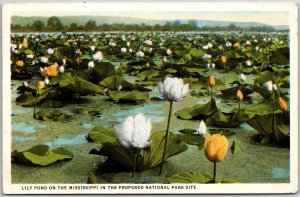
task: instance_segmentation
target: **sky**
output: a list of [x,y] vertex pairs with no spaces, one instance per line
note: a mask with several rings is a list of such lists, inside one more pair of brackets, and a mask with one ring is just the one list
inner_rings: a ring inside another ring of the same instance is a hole
[[133,6],[125,4],[126,8],[118,5],[113,6],[105,4],[99,6],[97,3],[97,6],[88,6],[84,5],[80,7],[67,5],[59,6],[48,6],[45,10],[45,6],[41,9],[33,9],[34,6],[16,6],[11,15],[18,16],[47,16],[45,17],[54,16],[90,15],[128,17],[158,20],[192,19],[226,21],[239,22],[257,22],[272,25],[289,25],[289,12],[284,10],[277,9],[273,10],[268,7],[265,9],[258,8],[258,6],[251,9],[251,5],[248,11],[244,5],[243,9],[236,6],[230,7],[228,6],[223,8],[218,6],[212,7],[207,5],[202,7],[190,6],[177,6],[173,4],[166,5],[168,6],[148,4],[150,5],[137,5]]

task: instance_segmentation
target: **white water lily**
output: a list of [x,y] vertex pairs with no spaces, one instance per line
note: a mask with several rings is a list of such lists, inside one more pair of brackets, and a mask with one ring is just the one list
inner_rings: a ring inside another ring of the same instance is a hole
[[167,49],[166,54],[167,52],[167,55],[171,56],[172,54],[172,50],[171,49]]
[[202,58],[205,59],[209,59],[213,57],[209,54],[204,54]]
[[247,66],[251,66],[252,65],[252,61],[251,60],[247,60],[246,63]]
[[66,64],[66,59],[62,59],[63,66],[64,65]]
[[35,56],[32,54],[28,54],[30,55],[26,55],[27,60],[28,59],[31,59]]
[[123,47],[122,49],[121,47],[121,52],[124,53],[128,52],[127,51],[127,49]]
[[40,68],[40,72],[43,73],[44,70],[41,66]]
[[89,47],[93,52],[95,50],[96,46],[89,46]]
[[139,57],[144,57],[144,52],[140,51],[136,53],[136,56]]
[[27,81],[23,81],[23,85],[24,87],[28,87],[28,82]]
[[201,121],[198,125],[198,126],[197,130],[199,134],[203,136],[207,133],[207,129],[206,125],[202,119]]
[[129,48],[128,52],[131,53],[133,52],[131,48]]
[[213,44],[209,43],[207,45],[208,48],[212,48],[213,46]]
[[130,46],[130,42],[128,42],[126,44],[128,48]]
[[251,45],[251,43],[248,39],[245,43],[245,45]]
[[130,116],[125,119],[120,125],[114,126],[114,131],[117,137],[117,140],[119,144],[125,148],[145,148],[150,146],[151,142],[149,141],[152,127],[150,119],[146,117],[142,114],[141,113],[134,116]]
[[226,47],[231,47],[232,45],[232,43],[228,41],[226,43]]
[[189,87],[189,84],[183,84],[183,83],[182,79],[178,78],[173,78],[167,77],[162,84],[161,81],[158,85],[158,88],[160,92],[164,98],[165,99],[172,101],[181,101],[188,91]]
[[48,58],[46,57],[41,57],[40,60],[42,63],[47,63],[48,62]]
[[122,85],[119,85],[118,87],[118,91],[120,91],[122,89]]
[[103,59],[103,55],[101,51],[99,51],[92,56],[94,61],[101,61]]
[[46,77],[44,80],[44,82],[47,86],[48,85],[50,81],[48,80],[50,79]]
[[89,61],[91,62],[88,62],[88,68],[90,69],[94,68],[95,65],[93,61]]
[[151,40],[147,40],[143,42],[145,43],[144,44],[151,46],[153,45],[152,41]]
[[64,73],[64,69],[65,71],[64,66],[60,66],[59,68],[59,72],[62,73]]
[[54,54],[54,49],[50,48],[47,50],[48,55],[49,54],[50,55]]
[[208,46],[206,45],[202,47],[202,49],[207,50],[208,48]]
[[240,75],[240,79],[241,81],[245,81],[246,80],[246,76],[242,73]]
[[268,81],[264,83],[263,86],[264,88],[270,92],[272,92],[274,89],[276,91],[277,90],[277,86],[275,83],[274,85],[272,81]]

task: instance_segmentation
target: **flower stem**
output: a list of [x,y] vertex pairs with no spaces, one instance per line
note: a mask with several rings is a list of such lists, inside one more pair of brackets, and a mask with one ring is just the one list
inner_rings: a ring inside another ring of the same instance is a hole
[[272,99],[273,103],[273,107],[272,114],[273,114],[272,119],[272,129],[273,135],[274,133],[276,137],[275,128],[275,96],[273,92]]
[[116,87],[116,82],[117,78],[115,73],[114,78],[114,90],[118,89]]
[[165,136],[165,140],[164,149],[163,155],[161,163],[159,175],[161,175],[164,161],[165,157],[166,150],[168,137],[170,122],[172,110],[173,101],[170,101],[169,113],[168,118],[167,128]]
[[225,69],[225,63],[223,63],[224,71],[224,75],[223,73],[224,79],[224,86],[225,84],[225,77],[226,79],[225,74],[226,70]]
[[210,95],[211,97],[211,102],[213,99],[213,88],[211,87]]
[[240,99],[238,103],[239,105],[238,111],[240,111],[240,104],[241,102]]
[[37,90],[35,98],[34,112],[33,116],[34,118],[35,120],[36,118],[36,108],[37,102],[38,90]]
[[132,151],[133,159],[133,170],[132,177],[136,176],[135,175],[136,165],[136,151],[134,147]]
[[213,177],[213,182],[216,183],[216,162],[214,162],[214,166]]

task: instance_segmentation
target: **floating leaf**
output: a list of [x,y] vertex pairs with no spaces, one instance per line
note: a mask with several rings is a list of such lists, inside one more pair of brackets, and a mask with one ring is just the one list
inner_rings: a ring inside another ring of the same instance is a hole
[[176,112],[176,114],[179,118],[187,120],[191,119],[195,119],[200,120],[206,119],[218,110],[218,109],[216,106],[215,100],[212,100],[207,103],[203,104],[198,104],[190,108],[185,108],[180,110]]
[[118,89],[119,84],[120,85],[122,86],[122,90],[142,90],[140,91],[149,90],[144,87],[140,85],[131,83],[125,79],[125,78],[121,76],[115,75],[116,76],[111,76],[106,78],[99,83],[100,85],[101,86],[107,88],[111,90],[115,90]]
[[[178,138],[181,140],[190,145],[194,145],[198,146],[198,149],[202,149],[204,145],[204,140],[205,140],[203,136],[197,133],[198,134],[188,132],[189,131],[185,130],[186,132],[187,133],[181,134],[180,135],[179,133]],[[185,131],[180,131],[183,132]]]
[[105,128],[99,127],[95,127],[88,133],[87,138],[90,141],[94,141],[92,142],[104,144],[109,143],[113,144],[117,142],[116,139],[116,137],[113,131],[113,128],[111,127]]
[[220,110],[219,110],[207,119],[206,123],[209,125],[222,127],[225,128],[232,128],[237,127],[241,124],[248,121],[251,117],[249,115],[245,113],[245,109],[241,109],[234,112],[228,113],[221,112]]
[[168,179],[168,183],[209,183],[212,179],[212,177],[206,174],[199,172],[181,172],[181,173],[173,175],[172,177]]
[[49,120],[54,120],[54,121],[67,119],[71,117],[72,117],[72,116],[62,112],[59,110],[41,110],[36,113],[36,118],[42,120],[46,121]]
[[66,149],[62,147],[56,148],[50,151],[49,150],[49,146],[45,145],[37,145],[27,150],[20,152],[16,151],[18,150],[13,151],[11,155],[14,162],[22,164],[28,164],[38,166],[46,166],[61,160],[69,160],[73,158],[74,157],[73,153]]
[[232,154],[236,154],[240,152],[240,149],[238,145],[237,145],[235,141],[233,141],[231,148]]
[[114,76],[116,73],[115,69],[115,65],[114,65],[109,62],[95,62],[95,66],[94,66],[93,70],[96,74],[97,78],[96,76],[98,82],[99,82],[107,77],[112,76]]
[[[161,132],[156,132],[151,135],[150,139],[152,143],[150,147],[141,150],[138,156],[136,170],[140,171],[158,166],[161,162],[163,156],[165,131],[159,131]],[[107,144],[102,144],[102,148],[99,151],[94,149],[90,151],[90,154],[97,154],[105,156],[117,163],[128,169],[132,169],[132,153],[130,149],[126,149],[119,145],[115,143]],[[166,153],[165,157],[166,159],[175,155],[179,154],[183,152],[188,148],[186,144],[179,139],[177,135],[170,133],[166,149]],[[111,138],[112,133],[106,132],[102,133],[109,136],[104,139]]]
[[149,94],[146,92],[140,92],[136,90],[135,90],[128,92],[121,92],[123,91],[117,92],[113,92],[108,90],[108,95],[114,102],[125,103],[141,103],[146,102],[149,98]]
[[148,80],[152,79],[154,77],[159,76],[160,72],[157,70],[152,69],[150,70],[146,71],[148,70],[142,72],[137,75],[140,79],[145,80],[147,79]]
[[85,95],[93,94],[97,93],[98,94],[102,94],[104,93],[104,89],[100,86],[92,83],[79,77],[75,74],[73,77],[71,73],[64,73],[59,82],[60,89],[61,88],[62,88],[70,90],[74,93],[77,93],[84,96]]
[[76,107],[75,110],[75,112],[83,115],[98,116],[100,116],[102,112],[99,110],[93,108],[85,107]]

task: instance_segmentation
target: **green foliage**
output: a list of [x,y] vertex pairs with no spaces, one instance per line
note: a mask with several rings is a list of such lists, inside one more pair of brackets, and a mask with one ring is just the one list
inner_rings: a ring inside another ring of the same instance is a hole
[[137,104],[146,102],[149,98],[149,93],[147,92],[142,92],[135,90],[129,92],[125,92],[119,91],[121,92],[115,92],[108,90],[107,96],[108,95],[114,102],[121,103],[133,103]]
[[66,149],[62,147],[56,148],[50,151],[49,146],[45,145],[37,145],[27,150],[19,152],[16,150],[12,152],[11,156],[14,162],[25,165],[43,166],[47,166],[58,161],[65,160],[70,160],[74,157],[73,153]]

